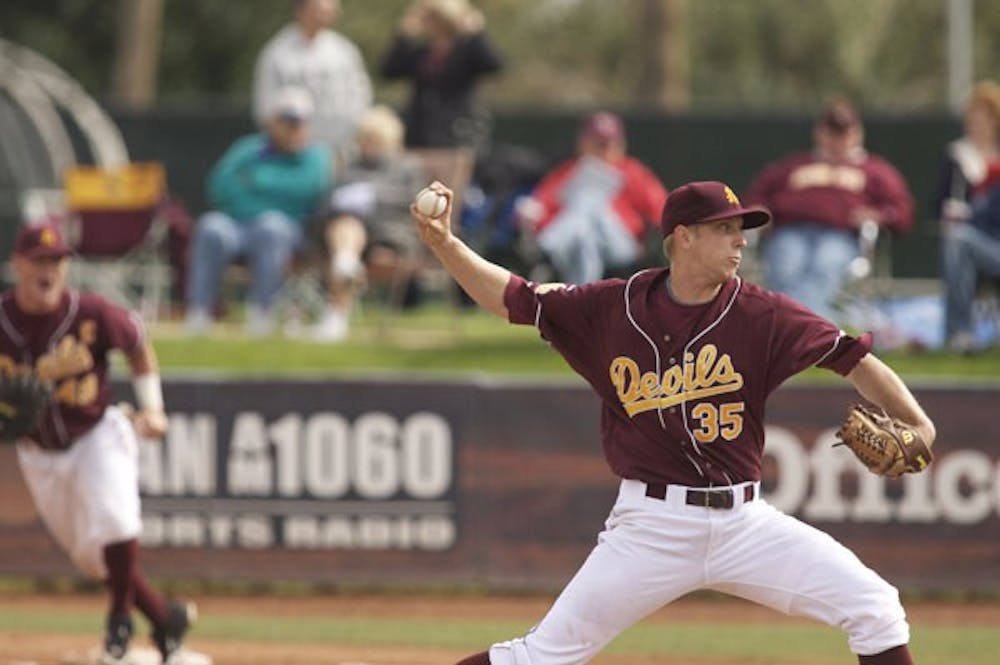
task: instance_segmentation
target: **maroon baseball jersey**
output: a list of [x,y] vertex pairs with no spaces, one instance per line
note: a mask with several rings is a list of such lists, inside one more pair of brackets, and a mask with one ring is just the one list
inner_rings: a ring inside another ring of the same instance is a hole
[[698,305],[680,305],[671,298],[666,284],[667,268],[634,274],[629,280],[607,280],[581,286],[535,284],[513,275],[503,295],[511,323],[537,325],[541,334],[594,389],[602,401],[601,436],[606,459],[617,476],[649,482],[704,486],[760,479],[766,399],[785,379],[815,364],[846,375],[872,347],[870,335],[855,339],[787,297],[735,278],[726,282],[712,302]]
[[791,156],[765,168],[751,185],[744,198],[746,203],[766,206],[772,213],[775,225],[805,222],[821,222],[835,227],[849,229],[855,228],[850,219],[851,210],[862,206],[876,210],[881,217],[880,224],[897,232],[906,232],[913,224],[913,202],[905,181],[895,168],[883,159],[862,151],[851,161],[834,163],[824,159],[815,153],[805,153]]
[[137,316],[108,302],[99,296],[66,290],[57,311],[40,315],[27,314],[18,307],[12,291],[5,292],[0,298],[0,371],[7,373],[32,369],[42,377],[53,381],[55,397],[40,426],[31,438],[44,448],[62,449],[71,445],[76,438],[90,429],[100,420],[111,398],[107,376],[109,351],[113,349],[132,350],[144,341],[143,327]]

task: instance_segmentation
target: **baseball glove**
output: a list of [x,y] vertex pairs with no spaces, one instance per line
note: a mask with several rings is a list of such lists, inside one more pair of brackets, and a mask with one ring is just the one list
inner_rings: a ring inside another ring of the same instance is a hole
[[52,397],[51,385],[33,373],[19,373],[13,376],[7,375],[0,376],[0,442],[14,442],[35,430]]
[[873,474],[894,478],[906,473],[920,473],[934,460],[929,447],[917,430],[899,420],[861,405],[856,404],[851,406],[845,420],[835,435],[841,440],[833,445],[846,445]]

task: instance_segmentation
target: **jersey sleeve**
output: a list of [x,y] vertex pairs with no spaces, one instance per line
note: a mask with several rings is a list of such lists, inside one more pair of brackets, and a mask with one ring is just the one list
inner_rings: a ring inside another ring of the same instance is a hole
[[767,387],[769,393],[790,377],[812,366],[822,367],[843,375],[847,375],[872,348],[872,337],[869,332],[857,338],[849,335],[832,323],[816,314],[793,299],[781,294],[774,294],[773,326],[768,358]]
[[553,283],[540,284],[528,281],[513,274],[505,289],[504,300],[511,323],[536,326],[543,338],[560,349],[577,345],[585,346],[594,343],[596,298],[597,283],[580,286],[571,284]]
[[138,347],[146,339],[145,328],[138,314],[103,300],[100,303],[103,328],[107,349],[117,349],[128,352]]

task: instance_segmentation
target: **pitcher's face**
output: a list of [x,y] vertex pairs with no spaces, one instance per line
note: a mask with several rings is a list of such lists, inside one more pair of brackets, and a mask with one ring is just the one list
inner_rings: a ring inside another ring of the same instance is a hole
[[690,228],[692,232],[692,241],[690,249],[691,258],[699,265],[701,269],[719,283],[726,281],[735,275],[742,261],[742,252],[747,243],[743,230],[744,221],[742,215],[694,225]]

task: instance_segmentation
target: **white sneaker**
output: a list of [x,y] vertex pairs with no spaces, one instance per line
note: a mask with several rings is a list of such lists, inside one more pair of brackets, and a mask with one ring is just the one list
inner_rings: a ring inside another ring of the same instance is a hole
[[340,309],[332,307],[329,307],[324,310],[322,317],[312,329],[312,338],[318,341],[337,342],[345,340],[348,336],[349,330],[349,322],[347,313]]
[[251,305],[247,307],[247,311],[246,326],[247,334],[253,337],[265,337],[273,334],[276,326],[273,313],[258,306]]
[[199,309],[189,309],[186,315],[184,326],[186,331],[189,335],[200,336],[208,333],[213,323],[212,318],[208,311]]
[[953,335],[949,340],[947,346],[952,351],[967,355],[972,354],[980,350],[976,337],[972,333],[966,332],[960,332]]

